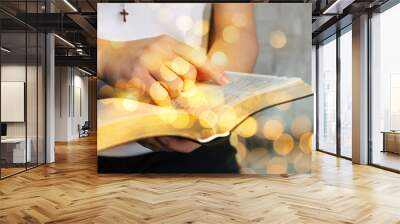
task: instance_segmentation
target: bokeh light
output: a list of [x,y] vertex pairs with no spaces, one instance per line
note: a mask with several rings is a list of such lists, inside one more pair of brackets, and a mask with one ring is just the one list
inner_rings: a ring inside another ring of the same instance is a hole
[[154,82],[151,86],[149,90],[149,93],[152,98],[158,102],[162,102],[168,100],[168,92],[162,86],[159,82]]
[[172,61],[171,66],[172,70],[178,74],[181,75],[185,75],[189,72],[190,66],[189,62],[180,57],[177,57]]
[[312,125],[310,120],[307,116],[303,115],[299,116],[298,116],[292,121],[291,128],[292,133],[295,138],[300,138],[301,135],[307,132],[310,132],[312,128]]
[[240,32],[238,28],[234,26],[228,26],[223,29],[223,40],[228,43],[236,43],[240,38]]
[[232,132],[229,138],[230,145],[233,147],[237,147],[238,143],[239,143],[239,139],[236,133],[237,132],[233,132],[233,134]]
[[279,30],[275,31],[272,31],[269,36],[269,42],[272,47],[275,48],[279,49],[284,47],[287,43],[287,39],[285,33]]
[[175,109],[166,107],[164,107],[160,109],[159,116],[162,122],[169,124],[171,124],[175,122],[177,118],[177,113]]
[[193,21],[191,17],[189,16],[179,16],[176,21],[176,25],[178,29],[184,32],[185,32],[189,31],[192,27],[193,25]]
[[234,26],[239,27],[244,27],[246,26],[248,22],[248,17],[241,13],[237,13],[233,15],[231,21]]
[[294,141],[291,135],[284,133],[278,139],[273,142],[274,151],[278,154],[284,156],[290,153],[292,150],[294,146]]
[[228,109],[224,110],[219,117],[219,119],[217,125],[220,131],[225,132],[229,131],[236,123],[237,115],[236,116],[236,111],[232,108],[226,108]]
[[222,67],[226,65],[227,63],[227,58],[226,54],[220,51],[217,51],[213,53],[211,58],[211,62],[216,65],[218,65]]
[[279,138],[282,134],[284,131],[284,127],[283,123],[279,120],[275,119],[273,119],[266,121],[266,123],[264,124],[263,131],[264,137],[269,140],[275,140]]
[[299,145],[300,149],[306,154],[310,154],[312,150],[313,146],[313,134],[311,132],[307,132],[303,134],[302,134],[300,138]]
[[137,109],[138,107],[138,102],[134,100],[130,99],[124,99],[123,101],[123,105],[126,110],[131,112]]
[[209,33],[209,27],[210,29],[209,21],[207,20],[200,20],[202,21],[197,21],[193,26],[193,33],[198,36],[203,36]]
[[248,138],[254,135],[257,131],[258,124],[257,123],[256,119],[252,117],[249,117],[244,121],[237,127],[238,129],[238,133],[241,137]]
[[176,119],[171,125],[175,128],[179,129],[183,129],[192,127],[193,123],[193,119],[187,112],[183,112],[182,110],[182,112],[178,114]]

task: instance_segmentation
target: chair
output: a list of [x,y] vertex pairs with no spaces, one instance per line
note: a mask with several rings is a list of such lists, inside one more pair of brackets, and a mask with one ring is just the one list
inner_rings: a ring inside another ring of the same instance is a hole
[[78,125],[79,138],[84,137],[90,136],[89,135],[90,125],[89,121],[85,121],[85,122],[82,126]]

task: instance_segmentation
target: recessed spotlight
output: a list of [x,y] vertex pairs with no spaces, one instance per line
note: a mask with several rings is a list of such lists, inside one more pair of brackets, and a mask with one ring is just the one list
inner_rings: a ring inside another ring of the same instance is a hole
[[11,51],[10,49],[3,47],[1,47],[1,51],[8,53],[12,52]]

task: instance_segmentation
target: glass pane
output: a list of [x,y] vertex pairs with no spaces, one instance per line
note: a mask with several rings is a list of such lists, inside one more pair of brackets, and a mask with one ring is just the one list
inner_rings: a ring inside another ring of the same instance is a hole
[[400,19],[400,3],[392,8],[380,14],[375,15],[372,19],[372,66],[372,109],[371,117],[372,125],[372,163],[393,169],[400,170],[400,107],[399,103],[400,89],[400,64],[398,59],[400,50],[400,32],[396,28]]
[[341,155],[351,158],[352,156],[352,34],[351,30],[340,37],[340,70],[341,68],[340,76],[341,74],[340,83],[340,109],[341,131]]
[[3,32],[1,35],[1,44],[3,49],[8,49],[1,51],[1,118],[2,128],[1,151],[1,169],[2,177],[8,176],[21,171],[25,170],[26,161],[30,159],[30,151],[26,149],[26,127],[25,110],[26,72],[26,32]]
[[45,35],[39,32],[38,39],[39,37],[38,44],[38,80],[37,78],[38,84],[38,164],[42,164],[45,163],[45,56],[46,58],[45,49]]
[[38,153],[37,155],[38,146],[37,142],[38,122],[37,116],[38,116],[37,106],[38,90],[37,86],[38,76],[37,78],[38,69],[37,65],[38,61],[37,43],[38,39],[36,32],[28,32],[27,35],[27,72],[27,83],[26,81],[27,91],[26,99],[27,107],[27,139],[28,145],[27,149],[30,150],[28,162],[27,166],[32,167],[37,165],[37,161]]
[[318,64],[319,68],[318,75],[319,75],[318,80],[318,123],[319,127],[318,134],[318,145],[320,150],[326,151],[332,153],[336,153],[336,41],[335,39],[323,45],[318,48]]

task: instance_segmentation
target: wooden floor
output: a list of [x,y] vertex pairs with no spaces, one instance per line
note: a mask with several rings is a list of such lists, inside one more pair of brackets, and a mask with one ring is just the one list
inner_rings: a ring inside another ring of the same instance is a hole
[[226,176],[181,176],[177,177],[167,176],[99,175],[96,171],[96,154],[94,138],[87,138],[83,141],[57,146],[57,163],[40,167],[0,181],[0,223],[173,223],[382,223],[400,223],[400,175],[372,167],[353,165],[348,161],[320,153],[314,153],[312,174],[295,176],[287,178],[274,176],[261,177],[247,176],[240,177]]

